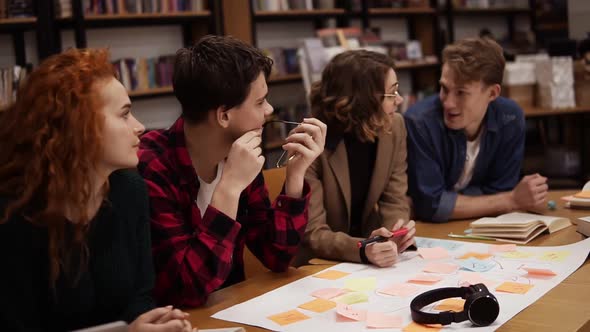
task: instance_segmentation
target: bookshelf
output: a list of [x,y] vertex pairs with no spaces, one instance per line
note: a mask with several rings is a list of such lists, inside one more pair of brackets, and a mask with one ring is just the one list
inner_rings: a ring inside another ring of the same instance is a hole
[[[221,30],[221,19],[219,9],[219,0],[205,0],[205,10],[173,11],[154,13],[150,12],[144,13],[111,13],[107,14],[85,13],[82,0],[72,0],[72,17],[56,18],[57,25],[60,30],[70,29],[74,31],[75,46],[79,48],[88,47],[88,29],[102,29],[132,27],[181,26],[183,47],[191,45],[202,36],[206,34],[219,34]],[[144,89],[129,90],[129,96],[133,99],[145,99],[172,95],[174,90],[169,86]]]

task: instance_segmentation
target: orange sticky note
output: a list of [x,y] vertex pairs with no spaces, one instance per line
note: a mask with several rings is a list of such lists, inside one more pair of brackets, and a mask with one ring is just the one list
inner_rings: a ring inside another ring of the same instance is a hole
[[390,295],[403,297],[407,297],[416,293],[420,290],[420,288],[414,285],[406,283],[398,283],[389,286],[385,288],[378,291],[380,293]]
[[397,315],[388,315],[378,312],[367,312],[367,319],[366,324],[368,328],[401,328],[403,320],[401,316]]
[[360,310],[356,309],[349,305],[337,303],[337,314],[338,314],[346,318],[357,321],[364,321],[366,320],[367,312],[366,310]]
[[329,270],[313,275],[313,277],[331,280],[334,280],[339,279],[346,276],[350,274],[350,273],[340,271],[336,270]]
[[343,294],[347,292],[346,291],[342,289],[336,288],[324,288],[326,289],[322,289],[314,291],[311,295],[312,296],[323,299],[328,300],[335,297]]
[[267,317],[269,319],[282,326],[288,325],[294,323],[311,318],[307,316],[300,312],[296,310],[291,310],[286,312],[274,315]]
[[507,252],[511,252],[516,251],[516,244],[505,244],[501,245],[490,245],[489,248],[489,253]]
[[318,298],[312,301],[303,304],[298,306],[299,308],[315,312],[320,313],[327,311],[336,307],[336,303],[328,300]]
[[457,258],[460,259],[467,259],[471,257],[473,257],[477,259],[483,260],[493,256],[494,255],[492,255],[488,253],[469,252]]
[[534,287],[534,285],[520,283],[512,282],[504,282],[496,288],[496,291],[500,291],[505,292],[519,294],[526,294],[530,289]]
[[545,276],[554,276],[557,274],[556,273],[549,269],[537,268],[528,267],[524,267],[522,268],[528,272],[528,274],[534,275]]
[[459,312],[463,311],[465,300],[460,298],[450,298],[442,301],[437,304],[434,308],[435,310],[444,311],[448,311]]
[[448,274],[455,272],[458,268],[458,266],[454,264],[448,263],[443,263],[431,262],[424,267],[423,270],[425,272],[437,273]]
[[577,198],[581,198],[590,199],[590,191],[582,191],[572,195]]
[[442,278],[437,276],[424,274],[419,274],[409,279],[408,282],[417,283],[428,284],[432,284],[437,282],[441,280]]
[[404,332],[433,332],[440,331],[443,325],[437,324],[422,325],[414,322],[412,322],[401,330]]
[[418,248],[418,253],[425,259],[438,259],[445,258],[449,257],[449,254],[447,250],[441,247],[435,247],[431,248]]

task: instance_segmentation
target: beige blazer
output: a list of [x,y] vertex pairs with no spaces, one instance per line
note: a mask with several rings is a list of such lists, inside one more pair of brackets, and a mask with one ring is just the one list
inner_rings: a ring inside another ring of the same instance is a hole
[[[309,168],[305,177],[311,188],[311,197],[309,211],[309,220],[302,245],[293,264],[297,266],[307,264],[308,260],[314,257],[355,262],[361,262],[357,242],[362,239],[351,237],[348,233],[350,226],[351,200],[351,190],[346,145],[342,139],[334,150],[325,149]],[[407,169],[406,130],[402,115],[396,113],[393,119],[392,132],[379,134],[376,159],[366,203],[362,215],[362,235],[366,238],[374,230],[383,226],[390,229],[400,218],[407,220],[409,216],[409,206],[406,198],[407,186]]]

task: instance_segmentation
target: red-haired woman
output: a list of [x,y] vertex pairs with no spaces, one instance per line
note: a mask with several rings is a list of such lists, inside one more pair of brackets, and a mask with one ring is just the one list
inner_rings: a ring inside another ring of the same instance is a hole
[[136,167],[139,136],[145,129],[130,113],[130,101],[125,89],[116,79],[107,50],[79,50],[73,49],[47,59],[33,72],[20,90],[18,99],[0,118],[0,274],[0,329],[8,331],[56,331],[69,330],[121,320],[131,323],[130,331],[185,331],[191,329],[184,312],[168,307],[154,309],[151,293],[154,276],[151,253],[148,201],[145,184],[139,174],[125,169]]

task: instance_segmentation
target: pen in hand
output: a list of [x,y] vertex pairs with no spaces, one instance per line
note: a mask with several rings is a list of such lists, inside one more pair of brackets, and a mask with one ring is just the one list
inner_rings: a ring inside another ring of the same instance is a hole
[[[388,237],[380,236],[374,236],[376,237],[366,239],[361,241],[358,241],[357,246],[359,248],[363,247],[369,244],[376,242],[384,242],[388,240],[389,239]],[[405,235],[409,232],[407,228],[400,228],[399,230],[393,231],[391,236],[390,238],[396,237],[400,237]]]

